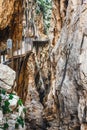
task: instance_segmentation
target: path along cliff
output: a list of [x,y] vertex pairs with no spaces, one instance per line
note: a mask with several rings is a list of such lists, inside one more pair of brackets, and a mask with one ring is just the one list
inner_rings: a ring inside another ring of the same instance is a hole
[[[87,44],[86,46],[87,39],[87,0],[61,0],[59,1],[53,0],[52,13],[51,23],[50,25],[49,34],[50,44],[43,44],[40,46],[34,47],[34,51],[32,53],[27,59],[25,68],[23,69],[23,73],[19,76],[20,80],[19,84],[18,93],[23,99],[26,107],[27,108],[26,121],[27,130],[86,130],[87,128],[87,71]],[[2,25],[0,21],[1,32],[6,33],[3,29],[5,29],[7,25]],[[39,26],[39,30],[43,35],[43,30],[40,28],[43,28],[43,21]],[[5,41],[2,39],[3,43]],[[38,17],[39,24],[40,22]]]

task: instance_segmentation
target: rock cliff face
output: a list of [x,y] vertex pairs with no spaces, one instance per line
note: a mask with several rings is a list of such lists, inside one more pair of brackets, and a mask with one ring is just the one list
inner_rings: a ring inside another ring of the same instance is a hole
[[86,121],[87,115],[86,117],[87,109],[86,111],[87,105],[86,100],[87,96],[86,75],[87,68],[86,70],[86,57],[87,59],[86,53],[87,31],[86,32],[87,28],[86,22],[87,24],[87,1],[83,1],[83,2],[79,0],[77,1],[69,0],[68,3],[67,11],[66,12],[66,16],[59,40],[58,41],[52,52],[55,58],[56,68],[56,73],[55,90],[56,98],[59,108],[59,129],[70,130],[83,130],[87,129],[87,128],[86,124],[87,120]]
[[[53,0],[51,24],[49,32],[50,43],[41,43],[41,45],[36,45],[33,49],[32,53],[26,58],[26,62],[24,66],[22,77],[18,80],[22,79],[19,87],[17,91],[19,95],[23,98],[25,105],[27,109],[26,118],[26,129],[29,130],[86,130],[87,128],[87,71],[87,44],[86,46],[87,38],[87,0]],[[18,19],[21,21],[22,19],[21,15],[22,7],[22,0],[16,1],[11,0],[12,4],[12,11],[9,10],[6,17],[10,15],[9,19],[6,23],[5,19],[3,25],[2,22],[4,17],[0,17],[0,35],[1,33],[0,40],[3,41],[4,39],[4,34],[6,34],[7,26],[10,27],[12,33],[11,36],[14,41],[21,39],[22,35],[22,27],[21,22],[17,23]],[[35,17],[37,22],[39,32],[43,38],[43,22],[40,24],[40,18]],[[17,15],[13,17],[14,11],[13,12],[14,7],[17,12],[20,11],[20,19]],[[0,6],[2,15],[5,9],[4,7],[2,10],[2,6]],[[9,6],[6,2],[1,0],[0,5],[5,2],[7,6]],[[12,21],[16,23],[12,27]],[[13,7],[14,2],[18,6],[14,6]],[[15,43],[14,46],[15,48]]]
[[[19,127],[18,126],[19,130],[25,130],[25,126],[24,119],[25,115],[24,110],[25,109],[22,103],[22,101],[21,104],[19,102],[21,101],[18,96],[17,97],[17,93],[14,90],[15,85],[16,87],[16,83],[15,81],[16,75],[15,71],[14,71],[9,67],[5,65],[1,64],[0,65],[0,130],[6,129],[10,130],[18,128],[16,127],[17,123]],[[21,118],[23,122],[23,127],[24,125],[23,129],[22,126],[19,122],[18,124],[18,120],[20,120]]]
[[47,122],[46,116],[44,110],[46,109],[44,109],[47,105],[45,104],[47,100],[47,95],[49,94],[51,81],[50,63],[49,60],[49,44],[47,43],[45,44],[41,43],[43,44],[39,45],[38,44],[34,46],[32,54],[29,56],[26,68],[26,70],[25,74],[23,88],[24,86],[23,96],[25,103],[26,109],[27,107],[26,122],[27,130],[29,129],[31,130],[38,129],[36,130],[46,129],[48,127],[46,122]]
[[[52,51],[51,56],[51,64],[50,70],[52,70],[50,79],[51,77],[50,85],[48,85],[48,92],[44,94],[42,102],[40,99],[40,102],[43,106],[42,110],[42,114],[38,117],[42,117],[47,123],[48,124],[45,123],[46,128],[40,127],[36,129],[45,129],[54,130],[52,129],[58,130],[56,129],[63,130],[83,130],[87,129],[86,124],[86,96],[86,68],[86,38],[87,34],[86,29],[87,31],[86,23],[87,21],[86,16],[87,12],[86,10],[87,6],[86,1],[74,1],[71,0],[67,1],[61,1],[60,5],[61,9],[60,13],[61,24],[58,26],[62,27],[60,37],[58,41]],[[43,72],[46,72],[45,68],[43,68],[41,73],[44,74],[44,77],[46,77]],[[41,90],[37,91],[41,98],[42,94],[40,96],[40,91]],[[38,81],[38,76],[36,76],[36,81]],[[38,123],[41,124],[41,122],[39,122],[35,124],[37,125]],[[66,6],[66,8],[64,8],[64,3]],[[47,91],[47,88],[45,88],[45,91]],[[36,89],[37,90],[37,87],[35,83]],[[63,11],[65,12],[63,16]],[[40,53],[40,51],[37,52]],[[58,2],[57,5],[58,7]],[[40,63],[42,62],[41,60]]]
[[5,29],[3,28],[8,27],[6,26],[10,23],[14,9],[14,4],[15,0],[10,0],[12,1],[6,0],[8,1],[1,0],[0,3],[0,29]]
[[21,39],[22,41],[22,18],[23,12],[22,8],[23,10],[22,5],[22,0],[12,0],[8,1],[10,0],[4,1],[6,0],[1,0],[0,3],[0,45],[3,43],[5,43],[5,45],[8,38],[12,38],[14,44],[13,45],[14,48],[16,48],[16,45],[14,45],[18,42],[16,41],[20,42]]

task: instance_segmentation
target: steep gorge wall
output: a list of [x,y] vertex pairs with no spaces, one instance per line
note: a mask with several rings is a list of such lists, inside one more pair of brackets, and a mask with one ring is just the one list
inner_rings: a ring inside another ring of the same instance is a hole
[[[59,111],[57,102],[58,102],[55,95],[55,72],[56,74],[55,65],[56,67],[55,61],[51,65],[50,58],[50,52],[51,50],[56,43],[60,35],[61,29],[63,25],[65,17],[67,5],[67,0],[65,4],[65,1],[59,2],[54,0],[53,3],[52,16],[50,30],[49,36],[50,40],[50,44],[44,45],[44,43],[43,42],[41,46],[36,47],[31,55],[28,59],[28,60],[25,73],[23,91],[24,89],[23,97],[25,97],[25,104],[27,108],[26,120],[27,124],[27,129],[33,130],[35,129],[40,130],[42,129],[47,130],[45,129],[52,130],[57,130],[60,125],[59,122]],[[38,25],[43,27],[40,22]],[[43,32],[41,32],[42,34],[42,38],[44,37]],[[63,12],[65,12],[64,16],[63,13]],[[25,94],[26,96],[26,97],[24,96]],[[60,7],[61,5],[61,9]],[[34,125],[33,123],[34,121]],[[52,48],[51,47],[52,45]]]
[[48,35],[50,39],[51,44],[54,46],[55,45],[57,41],[60,36],[61,29],[65,20],[67,5],[68,7],[68,0],[60,0],[56,1],[58,0],[53,0],[52,3],[52,11],[50,25],[49,34]]
[[6,1],[4,0],[0,0],[0,45],[4,46],[1,44],[6,44],[7,39],[10,38],[12,39],[14,44],[13,45],[14,48],[16,48],[16,44],[18,40],[19,43],[21,39],[22,41],[22,17],[23,13],[22,2],[24,1],[20,0],[9,0],[11,1],[7,0]]
[[8,1],[1,0],[0,3],[0,29],[3,29],[9,24],[12,17],[12,16],[14,9],[13,11],[14,7],[14,4],[15,0],[10,0],[12,1],[6,0]]
[[70,130],[86,130],[87,128],[87,114],[86,116],[87,110],[87,100],[86,102],[87,96],[87,84],[86,86],[87,78],[86,80],[87,72],[86,65],[87,59],[87,54],[86,56],[87,50],[86,46],[87,38],[87,1],[83,1],[83,2],[79,0],[78,1],[70,0],[68,2],[68,7],[67,9],[65,21],[63,26],[62,29],[60,37],[56,45],[52,51],[52,60],[54,54],[55,63],[57,64],[56,69],[56,77],[55,86],[56,102],[58,103],[59,109],[59,129]]
[[[50,29],[49,36],[50,40],[50,44],[47,44],[41,47],[38,47],[38,54],[35,47],[34,51],[27,58],[27,62],[25,67],[23,70],[24,72],[22,78],[22,82],[18,89],[18,93],[24,100],[25,104],[27,108],[26,119],[27,130],[81,130],[86,130],[87,128],[87,101],[86,102],[87,96],[87,90],[86,81],[87,71],[86,67],[87,57],[86,53],[87,31],[87,7],[86,0],[83,2],[80,0],[57,0],[59,1],[54,0],[53,3],[52,16]],[[8,23],[12,26],[12,32],[13,30],[12,36],[15,41],[19,39],[20,41],[23,32],[18,29],[23,27],[18,25],[16,22],[14,27],[8,21],[2,27],[2,23],[0,27],[2,31],[1,32],[5,29]],[[44,36],[43,31],[42,21],[40,25],[38,19],[39,30],[41,30],[42,36]],[[18,21],[19,15],[8,20],[12,21]],[[20,10],[20,2],[16,1],[18,9]],[[19,37],[18,30],[20,34],[21,33]],[[22,18],[20,14],[20,19]],[[2,40],[5,38],[3,37]],[[22,7],[21,10],[22,12]]]
[[[57,130],[85,130],[87,129],[86,120],[86,111],[87,107],[86,102],[86,98],[87,93],[86,86],[86,43],[87,39],[86,38],[87,34],[87,29],[86,25],[87,21],[86,14],[87,16],[87,6],[86,2],[69,0],[68,2],[67,9],[64,17],[61,12],[59,16],[60,20],[62,18],[61,24],[59,24],[61,34],[56,34],[56,37],[60,37],[58,41],[52,51],[51,56],[49,50],[49,54],[51,59],[50,67],[51,75],[49,82],[50,80],[50,85],[48,85],[48,92],[43,94],[42,93],[43,99],[44,100],[40,101],[40,91],[37,90],[37,87],[35,83],[35,76],[34,79],[34,88],[36,92],[37,97],[39,93],[39,99],[33,96],[33,98],[31,98],[32,105],[28,106],[31,112],[31,107],[33,104],[35,111],[39,116],[37,121],[36,118],[32,118],[32,122],[34,120],[36,125],[34,127],[28,127],[32,130],[35,128],[40,129]],[[46,65],[41,69],[41,73],[44,74],[44,78],[45,76],[46,78],[45,73],[48,68],[45,70]],[[39,54],[40,56],[41,51],[38,51],[39,55],[37,56],[40,60]],[[65,1],[61,1],[61,6],[62,6]],[[37,101],[38,103],[38,108],[36,108],[37,106],[35,102]],[[29,115],[28,119],[31,119],[31,116]],[[42,52],[44,55],[44,49],[47,47],[45,47]],[[36,78],[37,82],[38,80],[38,75]],[[35,113],[34,115],[36,117],[37,117]],[[39,123],[40,119],[42,119],[41,122],[40,121]],[[45,61],[45,58],[41,59],[43,60],[44,59]],[[45,88],[46,92],[47,88]],[[39,107],[41,107],[40,111]]]

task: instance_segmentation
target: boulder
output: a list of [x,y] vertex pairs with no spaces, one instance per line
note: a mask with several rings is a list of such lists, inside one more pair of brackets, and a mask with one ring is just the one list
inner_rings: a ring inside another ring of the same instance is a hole
[[6,65],[0,64],[0,87],[6,90],[7,91],[11,91],[14,84],[14,83],[16,76],[16,72],[11,69],[11,68]]

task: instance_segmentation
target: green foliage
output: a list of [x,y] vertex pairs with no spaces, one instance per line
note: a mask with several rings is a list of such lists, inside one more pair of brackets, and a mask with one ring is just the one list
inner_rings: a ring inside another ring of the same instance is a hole
[[18,105],[22,106],[23,104],[21,99],[18,100]]
[[2,100],[2,96],[0,96],[0,103]]
[[23,108],[23,112],[26,113],[26,108]]
[[18,129],[19,128],[19,124],[17,122],[15,125],[15,129]]
[[24,126],[24,121],[21,116],[17,119],[18,124],[20,124],[23,128]]
[[6,124],[5,122],[3,127],[0,126],[1,129],[4,130],[8,130],[9,125],[8,125],[7,121]]
[[7,100],[3,103],[5,103],[5,107],[9,107],[10,104],[8,100]]
[[2,88],[1,92],[4,96],[6,93],[7,92],[3,89]]
[[50,0],[36,0],[37,5],[36,12],[38,15],[41,11],[43,15],[44,24],[45,32],[46,34],[50,26],[51,13],[52,9],[52,1]]
[[4,130],[8,129],[9,126],[8,123],[4,123]]
[[13,98],[13,94],[9,94],[9,99],[12,100]]
[[7,114],[11,112],[10,108],[9,107],[9,106],[4,105],[2,106],[3,114]]
[[19,127],[19,125],[21,125],[23,129],[24,125],[24,121],[20,115],[17,119],[15,126],[16,129],[20,128]]
[[[13,93],[7,94],[7,92],[3,89],[0,88],[0,110],[2,110],[4,116],[7,114],[11,115],[10,114],[13,112],[10,107],[10,103],[9,100],[12,100],[14,98],[14,94]],[[17,129],[19,126],[20,124],[23,128],[24,126],[24,119],[20,116],[19,115],[16,119],[15,128]],[[19,112],[19,107],[23,107],[23,108],[22,112],[25,113],[26,111],[26,110],[23,106],[23,104],[21,99],[19,99],[17,103],[17,106],[15,110],[17,112]],[[3,127],[0,126],[1,129],[3,130],[7,130],[9,126],[8,122],[8,118],[9,116],[6,118],[5,117],[5,121]]]

